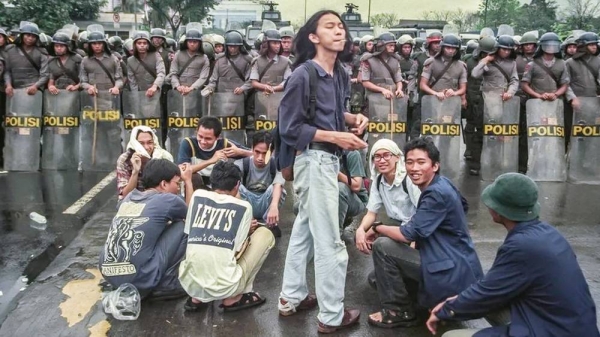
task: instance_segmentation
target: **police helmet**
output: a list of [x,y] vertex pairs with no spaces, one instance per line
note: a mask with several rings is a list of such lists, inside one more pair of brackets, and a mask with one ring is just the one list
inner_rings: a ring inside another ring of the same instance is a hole
[[497,38],[497,47],[499,48],[510,49],[514,49],[515,45],[515,43],[513,37],[508,35],[502,35]]
[[543,52],[551,54],[556,54],[560,53],[560,49],[561,41],[558,35],[552,32],[549,32],[542,35],[538,42]]
[[160,28],[152,28],[150,32],[150,37],[152,38],[156,37],[165,39],[167,38],[165,29]]
[[483,52],[489,54],[494,54],[497,50],[497,45],[496,41],[493,37],[489,36],[485,36],[479,40],[479,44],[478,49],[479,52]]
[[293,30],[288,27],[282,27],[284,28],[280,28],[279,31],[281,38],[286,37],[294,38],[295,36],[295,34]]
[[450,47],[460,49],[461,45],[461,41],[459,37],[453,34],[448,34],[442,38],[440,45],[442,47]]
[[40,36],[40,31],[37,25],[33,23],[27,23],[21,27],[19,33],[22,34],[30,34],[34,35],[38,37]]
[[536,44],[537,46],[537,37],[532,33],[528,33],[530,32],[526,33],[522,36],[520,41],[520,45],[531,44]]
[[226,33],[224,39],[224,45],[229,46],[243,46],[244,44],[244,39],[241,33],[235,30],[231,30],[227,32]]
[[264,32],[264,41],[262,42],[278,41],[280,42],[281,41],[281,37],[280,32],[274,29],[269,29]]
[[466,45],[466,54],[471,54],[478,48],[479,44],[477,40],[469,40]]
[[576,39],[577,46],[586,46],[590,44],[598,44],[598,35],[595,33],[591,32],[587,32],[582,34]]
[[224,45],[225,43],[224,37],[220,35],[216,34],[214,34],[213,39],[213,44],[216,45],[220,45],[218,44]]

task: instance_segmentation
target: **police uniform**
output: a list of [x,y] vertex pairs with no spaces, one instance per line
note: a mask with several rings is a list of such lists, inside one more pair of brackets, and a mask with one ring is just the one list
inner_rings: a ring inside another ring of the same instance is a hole
[[[5,48],[5,65],[4,80],[6,85],[12,85],[14,89],[26,88],[34,84],[39,89],[43,89],[48,81],[48,54],[45,49],[37,46],[28,52],[16,45],[10,45]],[[26,52],[30,56],[36,66],[33,65],[24,54]]]
[[482,140],[483,134],[479,126],[483,124],[483,98],[481,94],[481,84],[484,79],[472,77],[472,70],[477,66],[479,58],[476,55],[468,54],[463,59],[467,67],[467,90],[466,95],[467,105],[464,117],[466,121],[465,131],[464,129],[466,148],[465,157],[469,160],[471,159],[475,141],[478,140]]
[[[143,60],[135,56],[128,59],[127,65],[128,71],[127,71],[129,82],[130,91],[146,91],[155,84],[160,90],[165,80],[165,68],[162,57],[156,52],[148,52]],[[143,61],[150,69],[154,69],[155,74],[151,74],[144,66],[142,63]]]
[[[402,72],[400,64],[400,57],[396,54],[391,54],[387,59],[383,60],[383,54],[375,55],[366,52],[361,58],[361,75],[363,81],[369,81],[378,86],[394,91],[397,83],[402,81]],[[384,63],[388,65],[392,72],[388,71]]]
[[[252,61],[252,66],[250,76],[250,80],[256,80],[263,84],[274,86],[280,85],[282,83],[291,75],[291,63],[288,58],[277,54],[272,60],[273,64],[268,68],[266,72],[264,70],[271,61],[267,56],[259,56]],[[260,74],[264,72],[264,75],[260,79]]]
[[[460,84],[467,83],[467,68],[465,63],[459,60],[448,59],[442,56],[440,57],[431,57],[425,61],[423,68],[422,77],[428,80],[429,85],[437,80],[437,82],[431,89],[437,92],[441,92],[448,89],[451,89],[455,91],[459,90]],[[454,64],[448,68],[446,72],[441,74],[448,64],[448,62],[454,62]],[[437,79],[436,77],[441,75],[441,78]]]
[[[517,93],[521,100],[519,130],[519,172],[526,172],[527,168],[528,154],[527,131],[527,122],[526,118],[527,114],[526,108],[526,104],[528,97],[520,88]],[[533,57],[530,57],[526,55],[518,55],[516,59],[518,76],[519,76],[519,80],[522,80],[523,75],[528,64],[533,61]]]
[[57,56],[51,59],[48,65],[49,79],[54,81],[54,85],[59,89],[65,89],[71,85],[77,85],[79,82],[79,70],[83,59],[80,55],[73,53],[67,53],[68,57],[64,63],[62,63],[61,58]]
[[[209,59],[205,54],[199,53],[192,55],[191,56],[187,50],[181,50],[176,53],[172,63],[171,64],[170,74],[171,84],[174,89],[177,89],[181,85],[190,87],[193,89],[200,89],[209,77],[210,68]],[[181,74],[179,74],[180,70],[188,61],[192,56],[194,59],[189,65]]]
[[[124,84],[123,82],[121,66],[119,61],[115,56],[103,53],[101,57],[99,58],[95,56],[86,56],[81,63],[80,75],[81,85],[82,89],[86,90],[95,85],[98,90],[108,90],[116,86],[117,88],[122,89]],[[110,74],[110,78],[103,69],[96,61],[96,60],[100,61],[106,68]]]
[[[214,68],[208,84],[207,88],[214,92],[233,92],[236,88],[240,87],[245,91],[249,90],[251,86],[246,80],[250,75],[251,66],[250,65],[252,61],[251,57],[248,55],[239,54],[234,56],[229,56],[224,53],[217,55]],[[232,65],[232,63],[240,70],[243,77],[242,80]]]

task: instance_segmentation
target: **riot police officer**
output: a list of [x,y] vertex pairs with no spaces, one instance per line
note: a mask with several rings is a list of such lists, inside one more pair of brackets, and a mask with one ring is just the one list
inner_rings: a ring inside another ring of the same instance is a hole
[[20,30],[20,34],[14,44],[8,45],[5,49],[5,60],[6,68],[4,72],[4,79],[6,87],[5,91],[8,96],[13,96],[13,89],[27,88],[28,95],[34,95],[39,90],[43,90],[48,81],[48,56],[47,51],[43,48],[38,46],[40,33],[38,26],[32,23],[28,23],[23,25]]
[[170,63],[169,54],[175,50],[169,48],[167,44],[167,39],[165,30],[161,28],[152,28],[150,32],[151,41],[156,51],[161,57],[165,66],[166,73],[168,74],[170,70]]
[[282,56],[289,58],[292,63],[295,61],[295,57],[293,54],[292,45],[293,47],[293,40],[295,36],[295,34],[292,28],[293,27],[284,27],[279,30],[281,38],[282,52]]
[[225,43],[224,37],[220,35],[216,34],[214,34],[213,37],[213,42],[215,57],[220,54],[224,53]]
[[478,41],[471,40],[467,44],[466,55],[462,58],[467,67],[467,81],[466,104],[464,108],[464,116],[466,123],[464,130],[466,150],[464,156],[468,163],[473,157],[474,148],[477,146],[481,147],[482,138],[483,136],[482,131],[478,126],[483,124],[483,98],[481,94],[481,86],[482,78],[474,78],[472,72],[482,56],[485,57],[487,54],[495,52],[495,47],[496,41],[492,38],[483,37]]
[[226,48],[224,52],[216,57],[216,63],[213,72],[206,89],[212,92],[232,91],[235,95],[241,95],[248,91],[251,87],[246,81],[250,74],[250,65],[252,60],[244,46],[243,37],[239,32],[232,30],[225,34],[224,44]]
[[561,48],[563,54],[563,58],[565,61],[574,56],[577,51],[577,46],[576,39],[572,36],[570,36],[562,43]]
[[87,54],[86,52],[88,48],[88,37],[89,33],[87,30],[80,33],[78,38],[77,45],[77,54],[78,54],[83,58],[88,55]]
[[283,91],[285,82],[291,73],[290,62],[288,58],[281,55],[283,51],[281,45],[281,36],[277,30],[267,30],[264,34],[264,38],[261,44],[259,56],[253,60],[250,78],[253,87],[258,91],[270,93]]
[[102,90],[107,90],[114,95],[118,95],[122,89],[124,84],[122,76],[123,72],[121,68],[121,64],[118,58],[111,54],[103,32],[95,31],[88,34],[88,46],[87,55],[81,63],[80,72],[81,87],[91,95],[95,95]]
[[[415,43],[413,39],[410,35],[402,35],[397,41],[397,47],[400,58],[400,66],[403,80],[405,84],[404,89],[405,93],[409,95],[407,115],[407,120],[412,122],[412,117],[414,106],[417,102],[418,98],[417,77],[418,67],[418,62],[411,58]],[[410,131],[410,124],[408,128]]]
[[[527,137],[526,102],[528,98],[526,93],[521,89],[516,93],[521,99],[521,104],[519,128],[519,172],[525,173],[527,169]],[[537,47],[537,38],[535,34],[528,32],[523,35],[520,40],[519,47],[521,51],[516,60],[519,79],[521,81],[527,65],[533,61],[533,57]]]
[[395,52],[396,42],[394,36],[389,33],[383,33],[376,39],[376,50],[373,54],[369,53],[365,53],[361,58],[361,75],[362,83],[366,90],[377,93],[381,93],[388,99],[395,97],[403,97],[402,73],[400,65],[400,58]]
[[374,51],[374,41],[375,37],[371,35],[366,35],[361,38],[360,43],[360,53],[363,54],[368,52],[369,53],[373,53]]
[[181,46],[181,50],[176,53],[171,65],[170,77],[172,87],[183,95],[187,95],[193,90],[200,89],[205,83],[209,77],[210,67],[209,60],[204,52],[202,42],[202,33],[196,29],[191,29],[186,32],[185,38]]
[[131,91],[146,91],[146,96],[151,97],[159,90],[161,89],[165,78],[165,69],[164,62],[160,54],[156,50],[150,39],[150,34],[145,31],[139,31],[134,35],[133,40],[134,48],[133,57],[129,58],[127,62],[129,85]]
[[[516,66],[516,54],[514,41],[512,37],[507,35],[500,35],[491,49],[493,38],[489,37],[484,37],[480,42],[480,46],[488,54],[481,58],[479,62],[472,71],[472,77],[476,79],[482,79],[481,86],[481,92],[490,93],[500,92],[503,101],[510,100],[516,93],[519,87],[519,81]],[[482,118],[477,118],[475,126],[474,143],[472,150],[472,159],[468,161],[471,176],[472,175],[479,175],[481,154],[483,141],[483,135],[482,131],[484,122]],[[515,110],[515,119],[518,118]]]
[[60,31],[53,35],[50,54],[55,57],[50,60],[48,65],[49,75],[48,91],[53,94],[58,94],[59,89],[65,89],[69,91],[75,91],[79,90],[79,69],[83,58],[78,54],[72,51],[71,46],[71,37]]

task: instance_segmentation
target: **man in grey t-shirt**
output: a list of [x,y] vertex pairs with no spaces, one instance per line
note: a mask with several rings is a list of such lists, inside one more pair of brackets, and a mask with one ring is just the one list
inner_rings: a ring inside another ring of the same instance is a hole
[[138,289],[143,298],[166,299],[185,295],[178,279],[178,271],[179,265],[184,256],[188,236],[184,232],[184,220],[187,214],[186,202],[178,194],[180,180],[185,182],[187,204],[191,198],[193,191],[191,180],[192,170],[187,163],[180,168],[169,160],[163,159],[152,159],[146,164],[142,178],[146,190],[142,192],[135,189],[123,199],[113,220],[103,249],[100,254],[99,268],[103,276],[112,286],[117,287],[125,283],[131,283]]
[[253,154],[251,157],[238,160],[235,163],[240,169],[242,173],[242,183],[239,190],[240,195],[242,199],[248,201],[252,206],[254,218],[265,223],[272,229],[275,236],[280,237],[281,233],[278,227],[279,215],[279,210],[285,200],[286,193],[283,187],[285,181],[280,172],[276,171],[276,164],[274,160],[267,161],[267,155],[272,142],[272,137],[270,133],[262,131],[254,134],[252,141],[252,150]]

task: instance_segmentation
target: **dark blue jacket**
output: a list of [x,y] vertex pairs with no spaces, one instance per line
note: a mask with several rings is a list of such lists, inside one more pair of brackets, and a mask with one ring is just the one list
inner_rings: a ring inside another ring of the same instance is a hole
[[578,264],[575,254],[566,239],[553,227],[536,219],[532,221],[519,223],[508,234],[503,244],[499,249],[493,265],[484,278],[461,293],[456,300],[447,302],[437,316],[441,319],[452,320],[461,320],[481,317],[491,311],[510,306],[511,316],[511,324],[507,327],[497,327],[485,329],[474,335],[478,337],[573,337],[577,336],[594,337],[600,336],[597,326],[595,305],[583,274]]
[[405,238],[417,243],[421,259],[421,271],[422,277],[419,289],[419,303],[426,307],[433,307],[448,297],[456,295],[483,277],[482,268],[468,231],[466,215],[468,208],[467,203],[460,193],[448,179],[437,174],[431,183],[422,193],[419,200],[416,212],[408,223],[400,229]]

